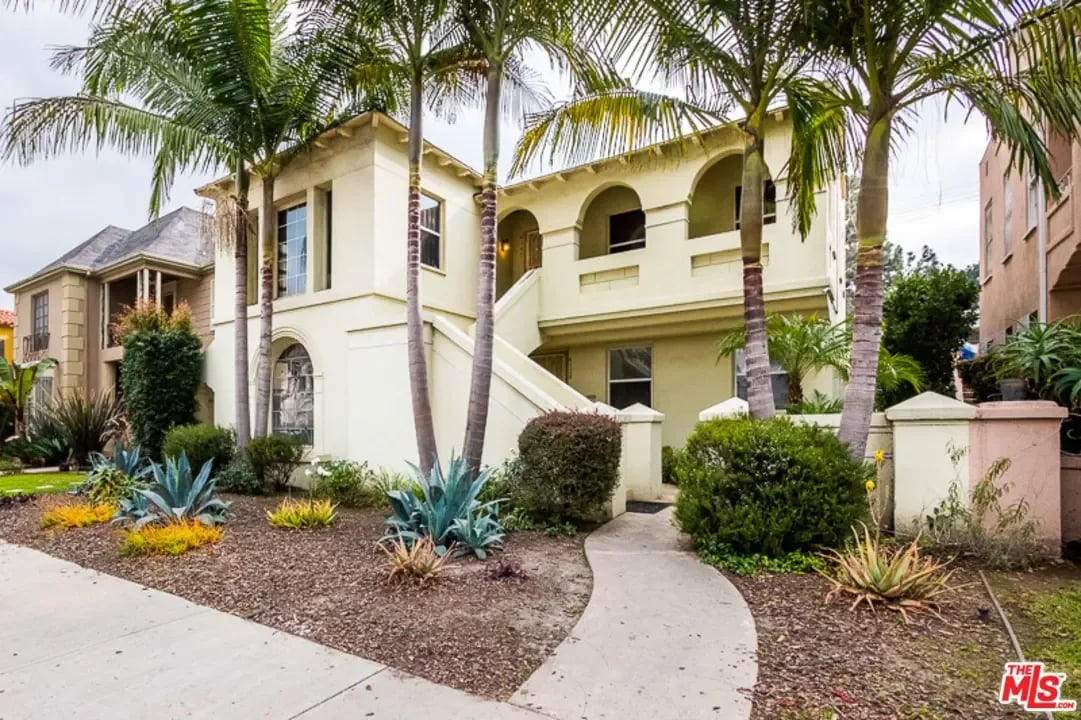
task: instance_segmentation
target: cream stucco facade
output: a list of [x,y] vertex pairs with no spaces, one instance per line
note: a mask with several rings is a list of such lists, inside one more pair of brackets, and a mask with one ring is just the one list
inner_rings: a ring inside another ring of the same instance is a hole
[[[660,430],[664,444],[681,445],[702,409],[733,395],[737,384],[733,361],[715,362],[715,343],[725,332],[742,326],[740,243],[736,224],[742,141],[736,130],[716,130],[699,141],[662,146],[627,157],[603,160],[502,188],[499,198],[495,371],[485,461],[498,464],[512,451],[523,423],[542,410],[640,399],[664,415]],[[405,128],[382,114],[368,114],[355,119],[285,169],[277,181],[275,202],[280,242],[273,262],[283,290],[274,304],[275,423],[309,422],[313,453],[399,466],[415,457],[405,340],[405,257],[407,176]],[[426,315],[433,409],[441,454],[461,446],[471,357],[480,232],[477,173],[437,148],[427,147],[421,180],[430,210],[424,216],[429,266],[422,270],[421,293]],[[764,231],[767,309],[843,317],[843,201],[838,183],[821,191],[817,218],[806,240],[793,233],[784,196],[790,125],[785,113],[776,113],[766,133],[766,154],[776,190],[777,206]],[[233,424],[233,258],[225,249],[215,259],[213,338],[207,352],[207,381],[214,392],[216,422]],[[248,307],[250,370],[256,369],[258,306]],[[231,190],[226,179],[200,191],[211,198]],[[262,192],[256,180],[250,192],[255,215]]]

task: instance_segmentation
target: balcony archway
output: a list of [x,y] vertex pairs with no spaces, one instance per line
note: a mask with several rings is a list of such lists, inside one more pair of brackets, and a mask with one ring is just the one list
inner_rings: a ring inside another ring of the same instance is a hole
[[542,242],[537,219],[529,210],[519,209],[512,212],[500,221],[497,230],[498,248],[496,267],[496,298],[502,297],[528,270],[540,267],[542,262]]
[[639,196],[632,188],[624,185],[616,185],[603,190],[587,201],[582,218],[579,245],[579,258],[583,259],[644,248],[646,244],[646,233],[645,216]]

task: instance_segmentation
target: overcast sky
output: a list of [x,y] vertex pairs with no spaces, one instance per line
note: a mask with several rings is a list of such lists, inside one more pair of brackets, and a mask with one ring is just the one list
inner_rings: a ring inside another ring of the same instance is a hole
[[[135,229],[147,222],[150,160],[125,158],[106,150],[97,155],[93,151],[24,167],[0,164],[0,247],[0,288],[27,276],[109,224]],[[978,163],[987,141],[983,119],[976,118],[965,124],[957,108],[944,120],[941,106],[928,106],[896,162],[891,189],[890,239],[915,252],[925,243],[936,250],[942,260],[961,266],[976,261],[978,255]],[[48,65],[50,46],[83,42],[89,22],[84,18],[60,15],[41,3],[33,15],[0,10],[0,104],[9,108],[15,98],[69,94],[75,90],[75,82],[52,71]],[[454,126],[428,121],[428,139],[473,166],[480,167],[480,118],[478,113],[465,113]],[[202,202],[191,191],[208,177],[178,177],[167,211],[185,204],[198,209]],[[13,298],[0,291],[0,307],[12,308]],[[516,138],[509,132],[503,147],[511,149]]]

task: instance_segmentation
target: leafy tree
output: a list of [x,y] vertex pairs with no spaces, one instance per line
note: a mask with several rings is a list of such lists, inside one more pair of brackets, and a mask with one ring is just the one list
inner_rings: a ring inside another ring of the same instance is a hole
[[[761,262],[765,182],[781,172],[765,163],[765,132],[770,110],[785,97],[801,134],[813,134],[822,111],[810,69],[814,55],[807,50],[803,8],[794,0],[763,0],[756,2],[701,2],[697,0],[643,0],[623,4],[611,29],[610,52],[616,57],[632,56],[642,59],[635,71],[642,77],[658,71],[665,80],[687,88],[687,98],[637,90],[618,78],[609,88],[582,87],[572,100],[534,118],[519,145],[515,166],[519,170],[544,149],[567,156],[573,162],[583,162],[599,154],[617,154],[709,125],[732,124],[740,128],[744,140],[740,222],[744,314],[747,348],[748,400],[752,417],[767,417],[774,414]],[[815,210],[815,193],[833,168],[821,163],[823,156],[793,144],[786,179],[797,209],[792,222],[806,236]],[[742,117],[734,122],[727,111],[734,106]]]
[[196,395],[201,382],[202,362],[202,343],[193,326],[190,309],[182,303],[170,315],[153,303],[141,303],[127,311],[119,320],[118,327],[124,350],[124,371],[121,376],[122,398],[134,440],[149,456],[160,457],[165,434],[174,426],[195,423]]
[[820,88],[834,95],[832,112],[822,115],[817,126],[801,140],[810,147],[830,148],[823,162],[843,166],[838,137],[848,130],[861,176],[855,221],[858,240],[852,358],[839,435],[856,458],[864,453],[874,401],[883,304],[883,246],[886,238],[890,162],[917,108],[927,99],[941,97],[985,116],[993,139],[1009,148],[1012,168],[1023,171],[1029,166],[1053,195],[1059,194],[1041,137],[1041,127],[1070,133],[1081,116],[1081,96],[1076,93],[1078,73],[1077,52],[1081,19],[1075,2],[1049,4],[1036,0],[944,0],[937,2],[898,2],[894,0],[808,0],[804,3],[816,42],[837,61],[841,82]]
[[57,363],[54,359],[45,359],[29,364],[9,363],[0,355],[0,403],[10,409],[13,416],[14,429],[16,437],[26,440],[26,413],[35,383],[39,374],[56,367]]
[[[893,353],[907,354],[917,361],[925,373],[928,389],[949,396],[954,394],[954,360],[961,347],[971,334],[978,316],[979,286],[962,271],[951,266],[925,262],[915,264],[890,286],[885,297],[883,311],[883,347]],[[882,401],[888,406],[907,399],[911,393],[903,389],[899,392],[885,393]]]

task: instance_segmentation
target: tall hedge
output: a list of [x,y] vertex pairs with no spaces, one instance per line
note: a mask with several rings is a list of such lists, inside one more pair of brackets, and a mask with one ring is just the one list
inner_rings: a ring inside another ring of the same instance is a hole
[[170,315],[154,303],[141,303],[123,315],[118,324],[124,350],[121,380],[124,406],[134,441],[153,457],[159,457],[166,432],[174,426],[191,424],[195,421],[196,395],[201,381],[202,345],[193,325],[190,309],[182,303]]

